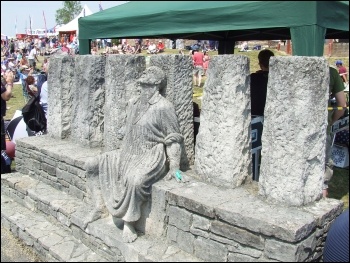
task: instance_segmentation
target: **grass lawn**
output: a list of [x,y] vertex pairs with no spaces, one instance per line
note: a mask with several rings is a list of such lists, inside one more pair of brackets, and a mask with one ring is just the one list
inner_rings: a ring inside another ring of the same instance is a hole
[[347,168],[348,169],[339,168],[335,167],[333,176],[329,184],[329,197],[332,198],[342,200],[344,203],[344,210],[349,207],[349,169]]
[[[349,206],[349,170],[347,169],[334,168],[334,174],[329,186],[329,197],[337,199],[344,201],[344,210]],[[22,91],[22,84],[18,84],[14,86],[13,93],[13,98],[7,102],[7,106],[10,107],[5,116],[5,120],[11,120],[14,114],[17,109],[21,110],[25,104]],[[257,58],[259,51],[242,52],[238,52],[238,48],[234,51],[236,55],[241,55],[248,56],[250,61],[250,71],[251,73],[259,70],[259,67]],[[202,87],[193,87],[194,95],[193,100],[198,103],[201,109],[201,98],[203,90],[203,86],[206,80],[206,77],[202,77]],[[349,57],[332,57],[330,58],[326,58],[330,65],[335,65],[335,61],[339,59],[343,60],[343,65],[348,69],[349,61]],[[162,54],[178,54],[178,50],[174,49],[168,49]],[[37,63],[37,68],[41,69],[43,58],[45,57],[39,56],[39,61],[41,61]],[[283,52],[280,52],[274,49],[275,56],[283,56],[287,55]],[[144,49],[140,55],[149,56]],[[217,55],[217,52],[209,52],[209,56]],[[190,51],[184,51],[186,56]],[[13,161],[13,168],[15,168],[15,164]]]

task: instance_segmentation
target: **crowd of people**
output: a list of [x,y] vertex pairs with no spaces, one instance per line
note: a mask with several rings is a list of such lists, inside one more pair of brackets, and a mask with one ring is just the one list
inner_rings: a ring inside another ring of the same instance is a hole
[[64,46],[67,48],[65,52],[68,52],[72,54],[78,54],[78,45],[79,45],[77,37],[73,34],[62,34],[61,38],[55,36],[49,37],[38,37],[28,36],[23,39],[12,39],[9,41],[2,41],[1,46],[1,56],[6,58],[10,56],[14,53],[18,51],[22,55],[28,56],[30,51],[35,47],[38,54],[42,56],[51,54],[58,50],[62,49]]
[[[146,50],[147,54],[154,54],[161,53],[165,51],[165,46],[162,40],[158,40],[157,44],[153,41],[148,40],[147,38],[144,42],[142,39],[135,39],[133,44],[129,43],[127,39],[121,39],[116,42],[98,41],[91,41],[91,54],[93,55],[104,54],[102,55],[111,54],[138,54],[142,53],[142,50]],[[102,48],[103,52],[99,52]]]
[[[11,40],[8,49],[8,54],[6,54],[6,46],[2,47],[2,51],[5,50],[2,62],[1,69],[2,77],[7,79],[6,83],[13,82],[11,83],[20,81],[22,87],[23,95],[26,101],[28,101],[32,95],[36,88],[35,86],[39,75],[42,74],[46,75],[48,70],[49,64],[49,55],[47,55],[47,49],[42,49],[40,44],[47,41],[36,38],[34,39],[28,38],[24,40]],[[36,64],[39,62],[39,56],[44,57],[43,61],[40,65]],[[64,48],[66,45],[65,41],[61,47]],[[68,52],[68,50],[63,49],[62,52]],[[28,43],[24,46],[23,43]]]
[[[28,38],[24,40],[10,40],[8,44],[2,43],[1,50],[2,55],[1,68],[1,146],[2,154],[6,147],[4,118],[8,109],[6,102],[10,100],[13,96],[12,91],[15,83],[17,82],[21,83],[23,95],[26,103],[33,96],[40,95],[40,103],[46,115],[47,112],[47,75],[49,64],[49,56],[46,56],[47,49],[45,48],[43,43],[47,43],[47,39],[34,39]],[[2,159],[1,173],[11,172],[9,166],[3,165],[3,157]],[[43,61],[40,66],[36,63],[39,61],[39,56],[44,57]],[[37,93],[41,90],[40,94]]]

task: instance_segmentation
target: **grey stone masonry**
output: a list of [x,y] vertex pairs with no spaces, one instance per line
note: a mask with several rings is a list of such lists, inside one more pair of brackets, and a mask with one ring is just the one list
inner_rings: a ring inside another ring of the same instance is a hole
[[118,55],[109,55],[106,62],[105,77],[105,85],[106,89],[104,111],[104,141],[105,151],[111,151],[120,148],[121,144],[121,136],[118,136],[125,126],[126,116],[126,106],[128,101],[139,92],[135,82],[139,78],[146,67],[145,56],[129,55],[122,56]]
[[208,70],[208,77],[204,87],[201,115],[201,124],[199,132],[197,136],[195,166],[196,173],[204,180],[218,186],[226,186],[234,188],[240,186],[247,178],[249,181],[252,176],[251,167],[251,156],[250,151],[251,145],[250,124],[251,120],[250,111],[250,90],[249,61],[248,57],[239,55],[221,55],[212,57],[210,64],[210,70]]
[[47,124],[50,135],[58,139],[68,138],[71,134],[72,114],[72,107],[73,99],[72,92],[76,89],[75,84],[75,61],[74,57],[63,54],[50,57],[50,62],[48,84],[49,89],[48,90],[48,122]]
[[[23,240],[29,246],[33,246],[46,259],[49,254],[57,261],[68,261],[70,256],[77,257],[74,261],[85,261],[84,256],[94,262],[96,257],[103,261],[115,262],[122,261],[164,261],[168,262],[177,261],[198,262],[203,261],[175,246],[167,244],[164,238],[147,235],[142,235],[133,243],[124,243],[122,239],[122,231],[120,221],[109,216],[95,221],[89,224],[86,229],[81,228],[77,219],[86,216],[80,212],[83,202],[76,198],[53,188],[31,177],[18,173],[2,175],[1,211],[2,225],[13,232],[15,236]],[[85,254],[77,252],[84,248]],[[30,206],[27,199],[31,200]]]
[[321,198],[323,178],[325,167],[325,148],[327,121],[327,107],[329,84],[329,65],[325,58],[313,57],[292,57],[271,57],[270,62],[270,69],[265,111],[264,128],[262,136],[262,156],[259,183],[259,193],[269,200],[297,206],[308,204]]
[[193,107],[192,96],[193,92],[192,87],[193,75],[192,77],[193,67],[191,56],[177,55],[158,55],[150,57],[150,66],[156,66],[162,69],[166,73],[167,81],[167,88],[162,94],[174,105],[180,127],[180,131],[184,138],[184,148],[182,152],[181,168],[185,170],[194,163],[194,146],[193,113]]
[[104,262],[109,260],[97,254],[72,235],[70,231],[64,229],[58,225],[48,221],[46,216],[30,210],[15,202],[10,198],[4,195],[1,195],[1,225],[11,231],[13,235],[24,241],[25,244],[35,249],[38,253],[41,259],[48,262],[56,261],[63,262]]
[[[313,57],[271,57],[264,125],[260,183],[251,180],[251,136],[249,58],[239,55],[222,55],[213,57],[204,89],[201,117],[201,126],[197,139],[194,165],[184,172],[184,180],[180,183],[175,180],[160,180],[150,187],[151,196],[141,209],[143,214],[135,225],[139,237],[132,243],[123,242],[123,221],[107,214],[101,202],[98,165],[101,155],[107,153],[119,154],[125,121],[127,101],[140,93],[136,82],[146,67],[145,57],[134,55],[111,55],[106,58],[89,56],[73,57],[64,54],[51,57],[49,77],[49,107],[48,124],[49,134],[16,139],[16,173],[1,175],[1,224],[29,246],[33,247],[46,261],[151,261],[155,262],[176,261],[202,261],[301,262],[320,261],[329,228],[343,209],[343,201],[321,197],[321,188],[324,167],[329,67],[325,59]],[[150,57],[150,65],[160,67],[165,71],[168,83],[163,95],[174,103],[185,140],[186,161],[182,166],[193,163],[192,76],[190,56],[158,54]]]
[[71,87],[72,101],[72,129],[70,139],[74,142],[80,144],[81,146],[96,147],[102,147],[103,143],[104,125],[105,84],[105,65],[106,61],[105,57],[101,56],[87,55],[89,56],[75,56],[75,66],[74,70],[75,74],[75,85]]
[[83,200],[83,199],[88,198],[88,189],[86,174],[86,162],[88,162],[89,158],[96,158],[101,153],[102,149],[100,148],[89,148],[76,144],[69,140],[65,140],[55,139],[47,135],[43,135],[41,136],[37,136],[22,138],[16,140],[16,170],[24,174],[27,174],[57,189],[73,195]]
[[[319,260],[322,254],[325,236],[328,231],[329,226],[342,211],[343,205],[341,201],[333,199],[323,199],[317,202],[301,207],[289,207],[282,204],[271,204],[264,201],[258,194],[258,184],[254,182],[233,189],[213,186],[190,177],[190,181],[184,185],[171,181],[160,181],[152,186],[155,191],[165,193],[167,207],[165,212],[168,218],[167,237],[168,243],[187,250],[205,261],[250,261],[254,262],[279,261],[290,261],[288,262]],[[190,239],[193,244],[187,244]]]
[[[202,261],[248,260],[253,261],[317,261],[321,258],[325,237],[332,222],[342,212],[343,202],[332,199],[323,199],[305,207],[287,207],[281,204],[272,205],[259,198],[257,185],[247,185],[232,189],[212,186],[189,177],[189,183],[179,184],[173,180],[169,181],[161,180],[153,185],[153,192],[157,193],[153,200],[158,202],[155,214],[149,214],[148,224],[156,224],[160,222],[167,225],[165,233],[153,235],[152,228],[146,227],[145,235],[141,235],[134,243],[123,243],[122,238],[122,225],[119,220],[106,217],[88,224],[86,229],[81,227],[75,218],[85,216],[79,211],[83,204],[79,199],[64,193],[28,176],[14,173],[2,175],[1,190],[1,207],[2,223],[18,237],[45,254],[47,250],[61,240],[63,233],[71,232],[75,238],[94,251],[89,254],[95,253],[110,260],[119,261],[123,258],[127,261]],[[59,225],[58,234],[52,233],[50,238],[45,237],[52,217]],[[67,257],[61,244],[54,257],[61,261]],[[44,220],[33,218],[31,216],[45,214]],[[19,211],[14,216],[12,211]],[[24,212],[30,210],[31,214]],[[165,235],[168,242],[163,239]]]

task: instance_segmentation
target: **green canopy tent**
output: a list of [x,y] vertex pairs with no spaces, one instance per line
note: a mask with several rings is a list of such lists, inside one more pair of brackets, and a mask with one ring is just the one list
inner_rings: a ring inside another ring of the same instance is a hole
[[219,41],[219,54],[233,54],[235,41],[252,40],[262,40],[291,39],[293,44],[293,55],[314,56],[322,56],[324,48],[324,39],[349,39],[349,1],[199,1],[133,1],[104,10],[83,18],[79,18],[79,38],[80,54],[90,54],[90,40],[100,38],[158,38],[181,39],[207,39]]

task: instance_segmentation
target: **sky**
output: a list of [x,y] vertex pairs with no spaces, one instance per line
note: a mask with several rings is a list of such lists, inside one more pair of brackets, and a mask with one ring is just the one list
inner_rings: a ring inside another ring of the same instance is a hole
[[[17,33],[25,33],[25,27],[29,28],[29,16],[32,20],[32,30],[40,28],[45,28],[43,12],[44,11],[46,22],[47,29],[53,28],[56,24],[55,19],[56,10],[62,8],[63,8],[63,1],[1,1],[1,34],[5,34],[9,37],[15,37],[16,33],[16,17],[17,19]],[[107,9],[127,2],[129,1],[80,1],[82,8],[86,4],[90,10],[94,13],[99,12],[99,6],[100,2],[103,9]]]

